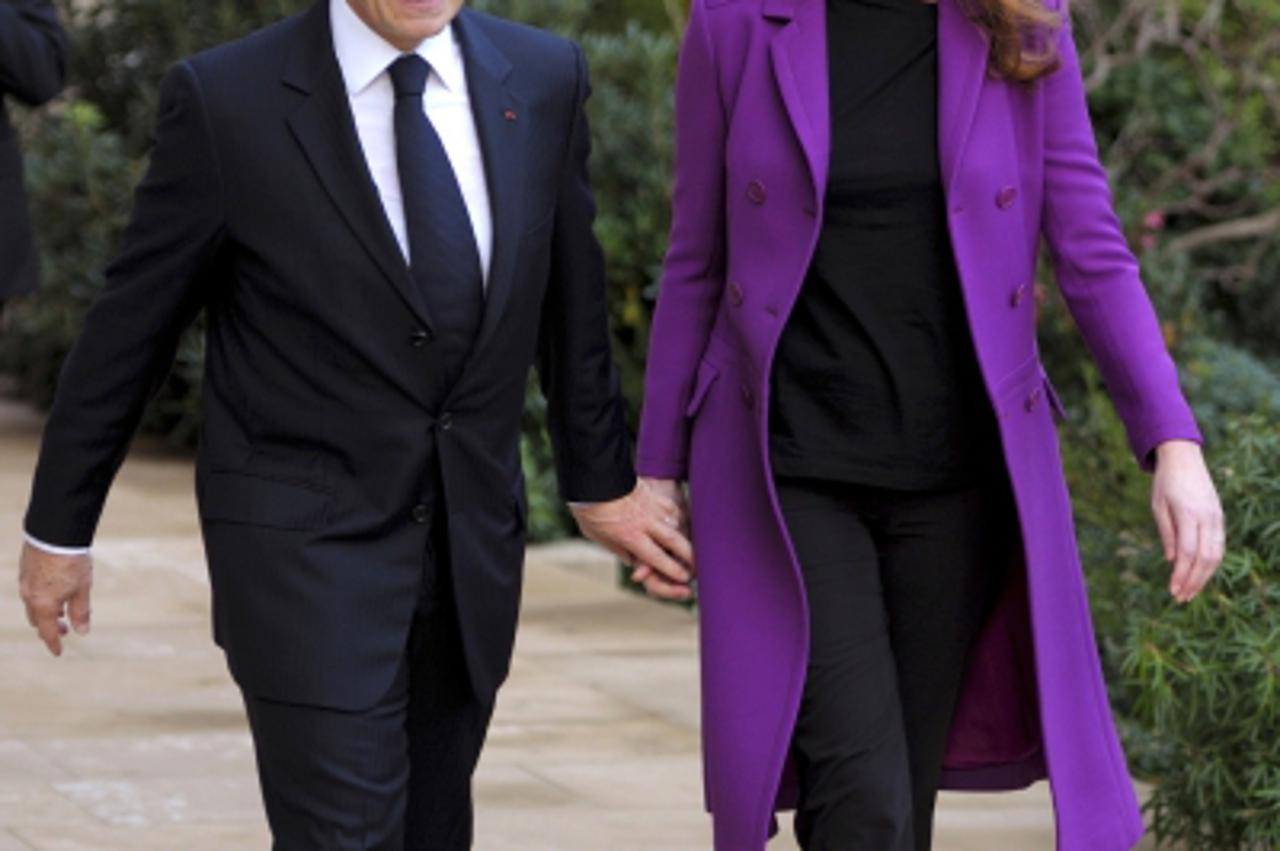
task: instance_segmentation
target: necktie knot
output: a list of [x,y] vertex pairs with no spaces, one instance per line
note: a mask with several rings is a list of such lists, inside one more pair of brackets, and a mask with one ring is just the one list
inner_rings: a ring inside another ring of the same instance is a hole
[[388,71],[392,81],[396,97],[419,97],[423,95],[431,68],[428,62],[418,54],[408,54],[400,57],[390,65]]

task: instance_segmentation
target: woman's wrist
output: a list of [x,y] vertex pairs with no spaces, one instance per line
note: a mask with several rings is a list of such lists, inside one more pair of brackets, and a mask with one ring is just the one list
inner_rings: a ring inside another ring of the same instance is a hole
[[1200,444],[1194,441],[1185,439],[1173,439],[1158,444],[1155,453],[1157,465],[1177,462],[1183,460],[1200,458],[1202,452]]

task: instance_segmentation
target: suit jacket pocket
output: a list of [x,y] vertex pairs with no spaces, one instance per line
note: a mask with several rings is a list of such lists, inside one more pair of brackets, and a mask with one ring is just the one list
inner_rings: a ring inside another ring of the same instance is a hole
[[200,515],[204,522],[237,524],[291,530],[308,530],[322,527],[327,523],[330,513],[332,496],[320,488],[296,482],[289,482],[246,473],[211,471],[204,476],[199,492]]

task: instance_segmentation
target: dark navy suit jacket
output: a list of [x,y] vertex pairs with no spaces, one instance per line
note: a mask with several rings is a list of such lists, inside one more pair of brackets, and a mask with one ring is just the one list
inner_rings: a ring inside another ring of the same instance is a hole
[[8,116],[6,101],[11,98],[30,106],[41,105],[56,96],[64,84],[68,48],[67,38],[51,0],[0,0],[0,301],[34,290],[38,286],[39,263],[28,214],[20,149]]
[[429,316],[395,241],[363,159],[333,48],[326,1],[309,12],[177,65],[164,82],[154,150],[120,254],[62,376],[47,429],[28,516],[27,532],[49,543],[86,546],[91,540],[108,488],[150,394],[171,363],[180,334],[202,308],[208,317],[203,434],[198,458],[197,487],[214,596],[215,631],[240,686],[258,697],[348,709],[368,708],[388,689],[404,650],[429,543],[431,505],[444,498],[456,598],[471,677],[481,694],[494,692],[508,669],[520,593],[526,511],[519,442],[528,367],[537,359],[564,497],[589,502],[622,496],[635,484],[623,407],[610,354],[601,252],[592,232],[594,206],[588,183],[587,75],[580,49],[559,37],[469,11],[456,19],[493,207],[496,240],[482,328],[464,374],[448,393],[440,392]]

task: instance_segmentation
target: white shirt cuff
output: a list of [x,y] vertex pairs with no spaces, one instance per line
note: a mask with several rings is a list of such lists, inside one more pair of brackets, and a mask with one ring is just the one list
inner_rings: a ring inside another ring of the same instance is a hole
[[48,544],[28,534],[24,533],[25,540],[32,546],[45,552],[53,555],[66,556],[79,556],[89,554],[91,548],[83,547],[62,547]]

